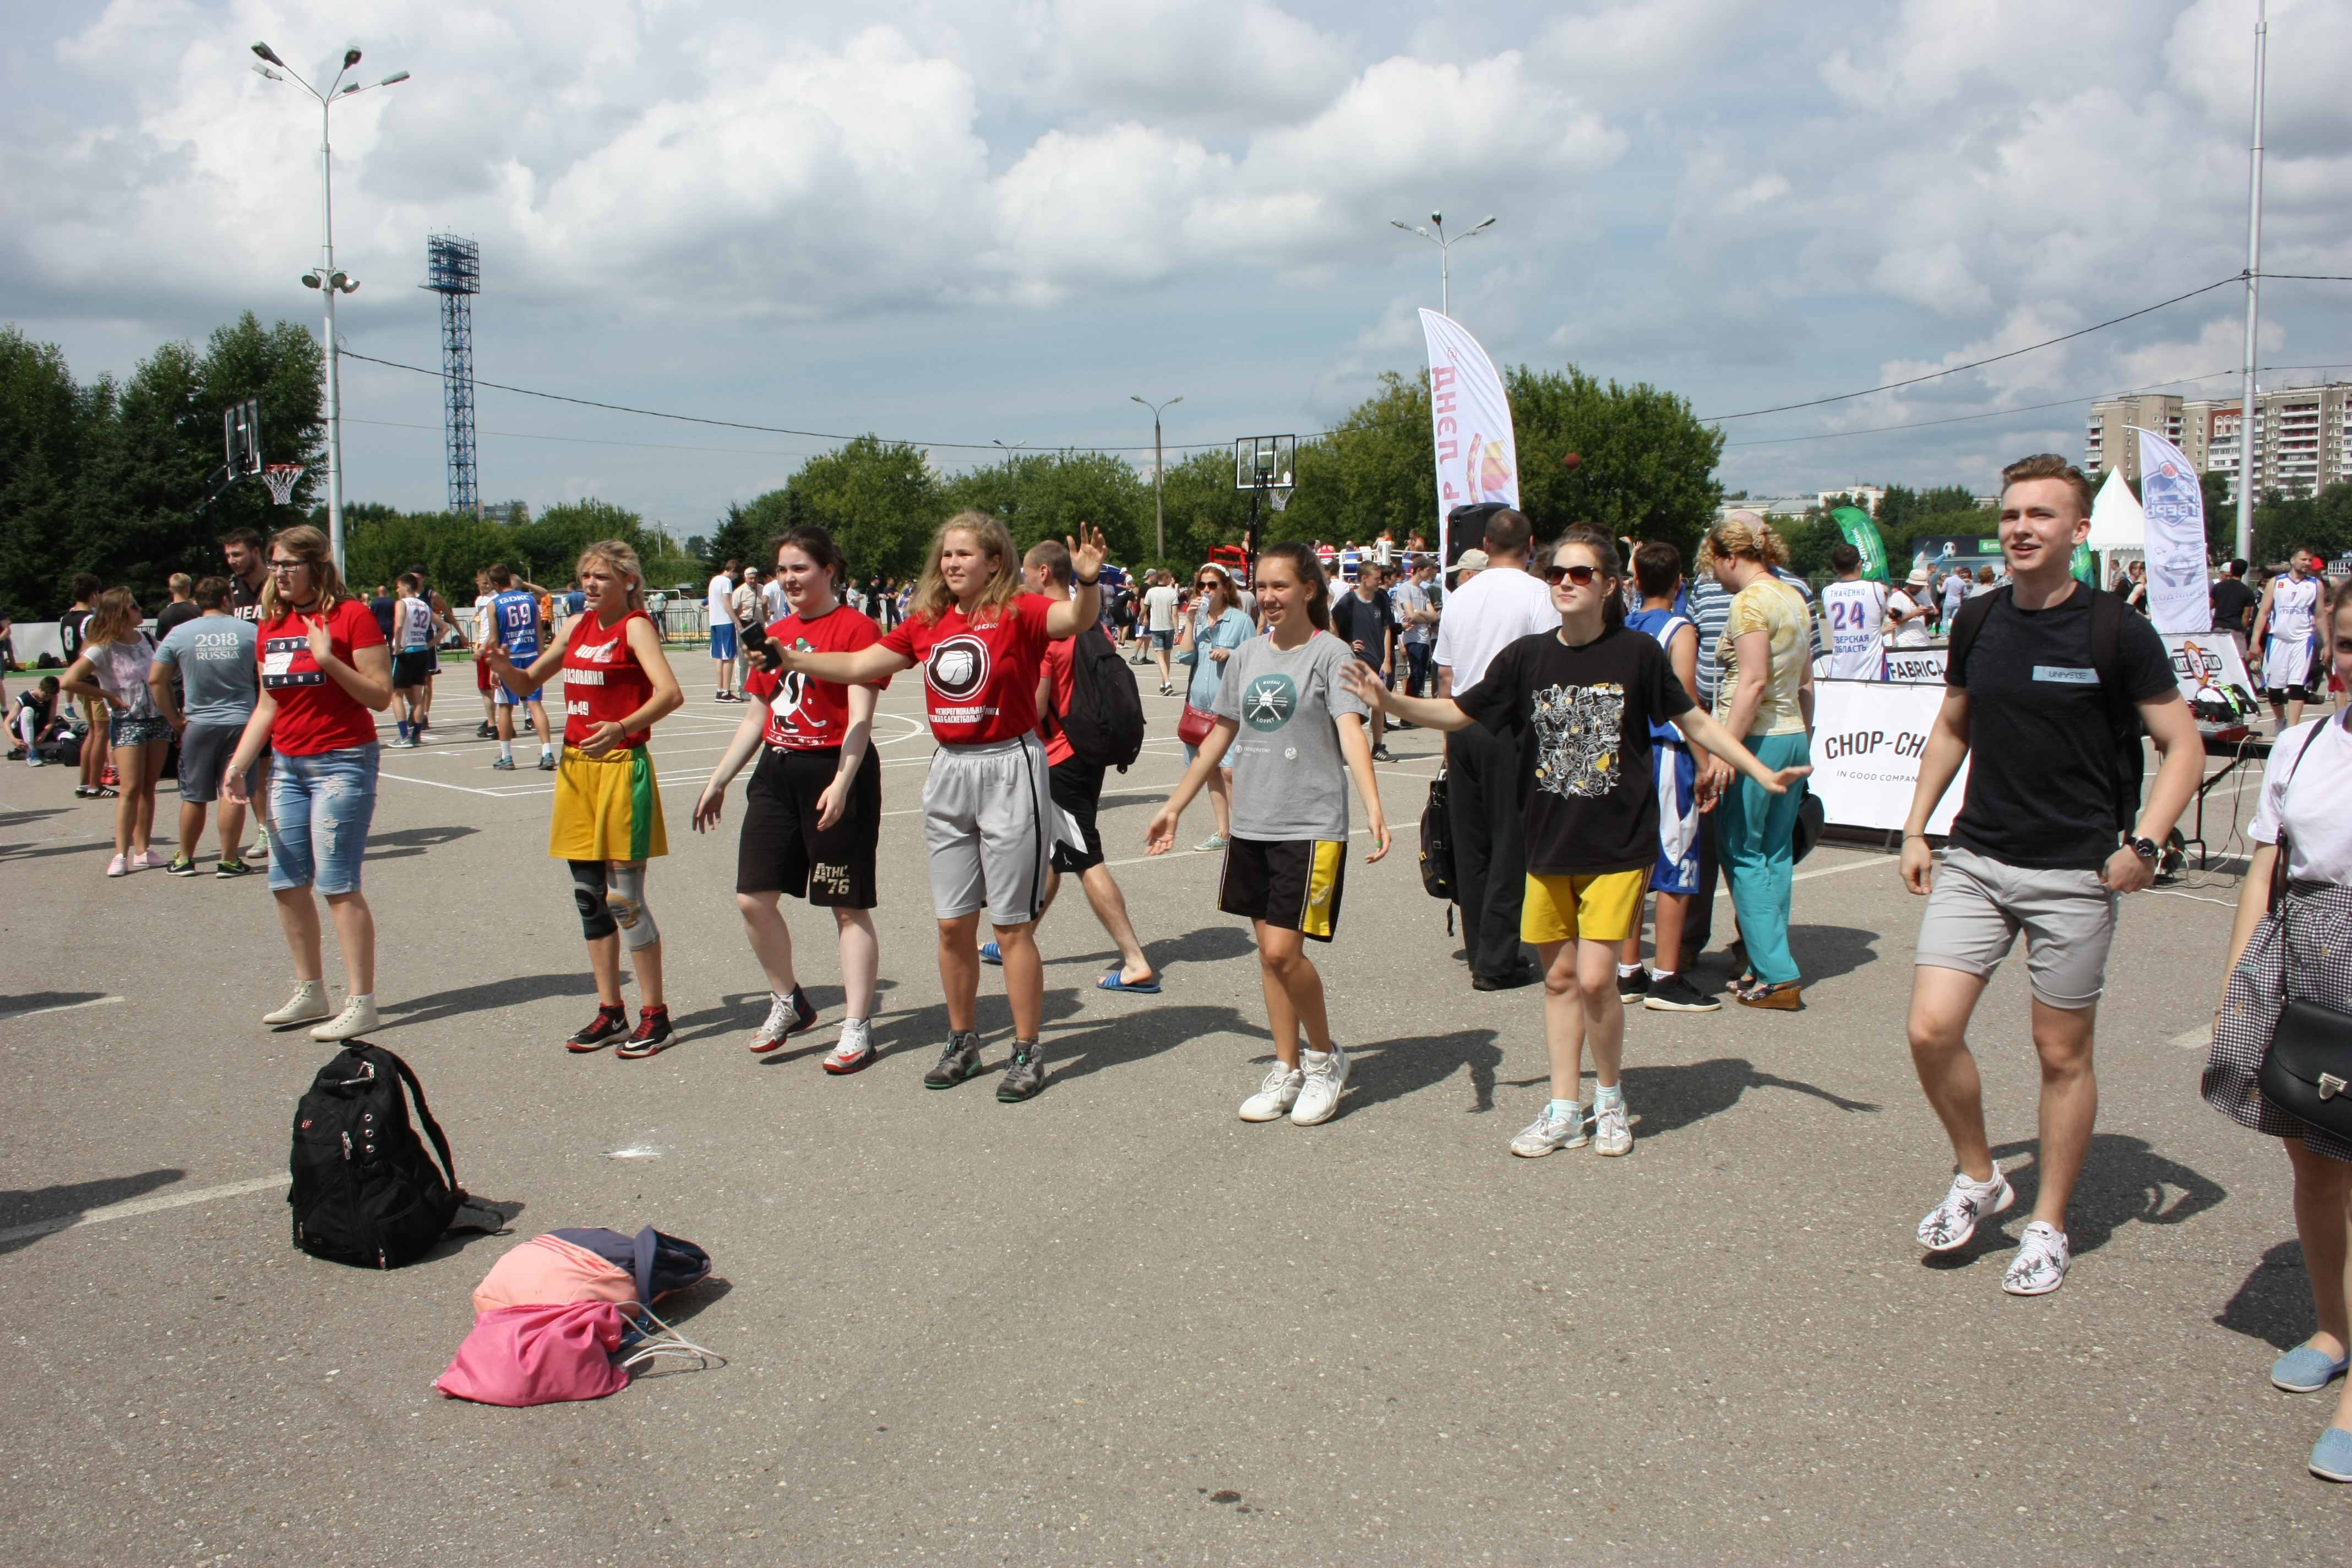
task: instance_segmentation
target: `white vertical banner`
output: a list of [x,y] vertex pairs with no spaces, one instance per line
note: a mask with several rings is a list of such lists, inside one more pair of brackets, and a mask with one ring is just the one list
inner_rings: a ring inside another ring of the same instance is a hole
[[2139,444],[2142,510],[2146,518],[2146,553],[2149,610],[2156,630],[2166,635],[2208,634],[2211,629],[2207,542],[2200,480],[2195,468],[2175,445],[2154,432],[2136,427]]
[[1499,374],[1477,340],[1449,316],[1422,308],[1430,371],[1441,563],[1451,563],[1448,516],[1456,506],[1498,501],[1515,509],[1519,505],[1515,438],[1507,398]]

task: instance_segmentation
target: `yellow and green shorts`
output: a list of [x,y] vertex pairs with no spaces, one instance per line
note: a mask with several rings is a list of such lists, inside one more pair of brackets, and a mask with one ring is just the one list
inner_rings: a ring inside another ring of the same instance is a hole
[[558,765],[549,853],[552,858],[587,861],[640,861],[667,854],[660,797],[653,763],[645,747],[615,748],[600,759],[566,745]]
[[1523,941],[1541,944],[1576,940],[1619,942],[1638,929],[1649,871],[1647,868],[1616,872],[1581,875],[1527,875],[1520,933]]

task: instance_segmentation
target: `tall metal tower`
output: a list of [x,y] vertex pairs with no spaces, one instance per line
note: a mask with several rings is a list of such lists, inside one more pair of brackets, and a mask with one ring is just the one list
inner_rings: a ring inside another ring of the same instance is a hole
[[428,280],[423,287],[442,295],[446,432],[448,474],[448,509],[453,514],[481,515],[478,480],[471,297],[480,292],[478,245],[476,241],[447,234],[428,236]]

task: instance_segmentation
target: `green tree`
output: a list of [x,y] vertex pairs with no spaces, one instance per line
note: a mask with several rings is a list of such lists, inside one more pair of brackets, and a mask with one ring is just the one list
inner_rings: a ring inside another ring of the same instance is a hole
[[979,467],[950,478],[940,489],[943,514],[967,509],[987,511],[1004,521],[1022,551],[1043,540],[1072,537],[1082,521],[1102,530],[1116,562],[1137,563],[1153,561],[1152,489],[1127,459],[1109,453],[1065,451],[1017,455],[1005,461]]
[[2258,564],[2285,563],[2296,549],[2307,547],[2320,551],[2330,561],[2352,550],[2352,481],[2337,481],[2313,497],[2289,497],[2277,490],[2269,491],[2255,509],[2252,522],[2253,561]]
[[[1515,426],[1521,506],[1541,539],[1556,535],[1575,521],[1592,521],[1617,536],[1672,542],[1690,560],[1718,504],[1722,489],[1714,477],[1725,436],[1696,419],[1686,399],[1644,384],[1601,383],[1571,365],[1562,373],[1537,371],[1522,363],[1505,373]],[[1572,469],[1564,460],[1572,452],[1581,459]]]
[[754,550],[763,549],[767,538],[805,522],[828,529],[847,557],[855,575],[907,577],[919,569],[922,551],[946,510],[940,489],[921,448],[906,443],[886,443],[868,434],[808,460],[781,491],[759,498],[743,515],[758,519],[760,532]]

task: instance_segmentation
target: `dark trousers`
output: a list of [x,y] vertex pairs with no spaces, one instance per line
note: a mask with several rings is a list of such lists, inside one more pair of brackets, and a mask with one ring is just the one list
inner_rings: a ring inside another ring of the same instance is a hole
[[1679,972],[1688,974],[1709,942],[1720,868],[1717,849],[1717,816],[1712,811],[1702,817],[1698,839],[1699,869],[1697,889],[1690,900],[1685,919]]
[[1454,843],[1455,880],[1466,954],[1474,975],[1498,980],[1511,975],[1520,965],[1520,926],[1526,872],[1523,830],[1517,796],[1517,745],[1515,740],[1475,724],[1448,737],[1448,805]]

